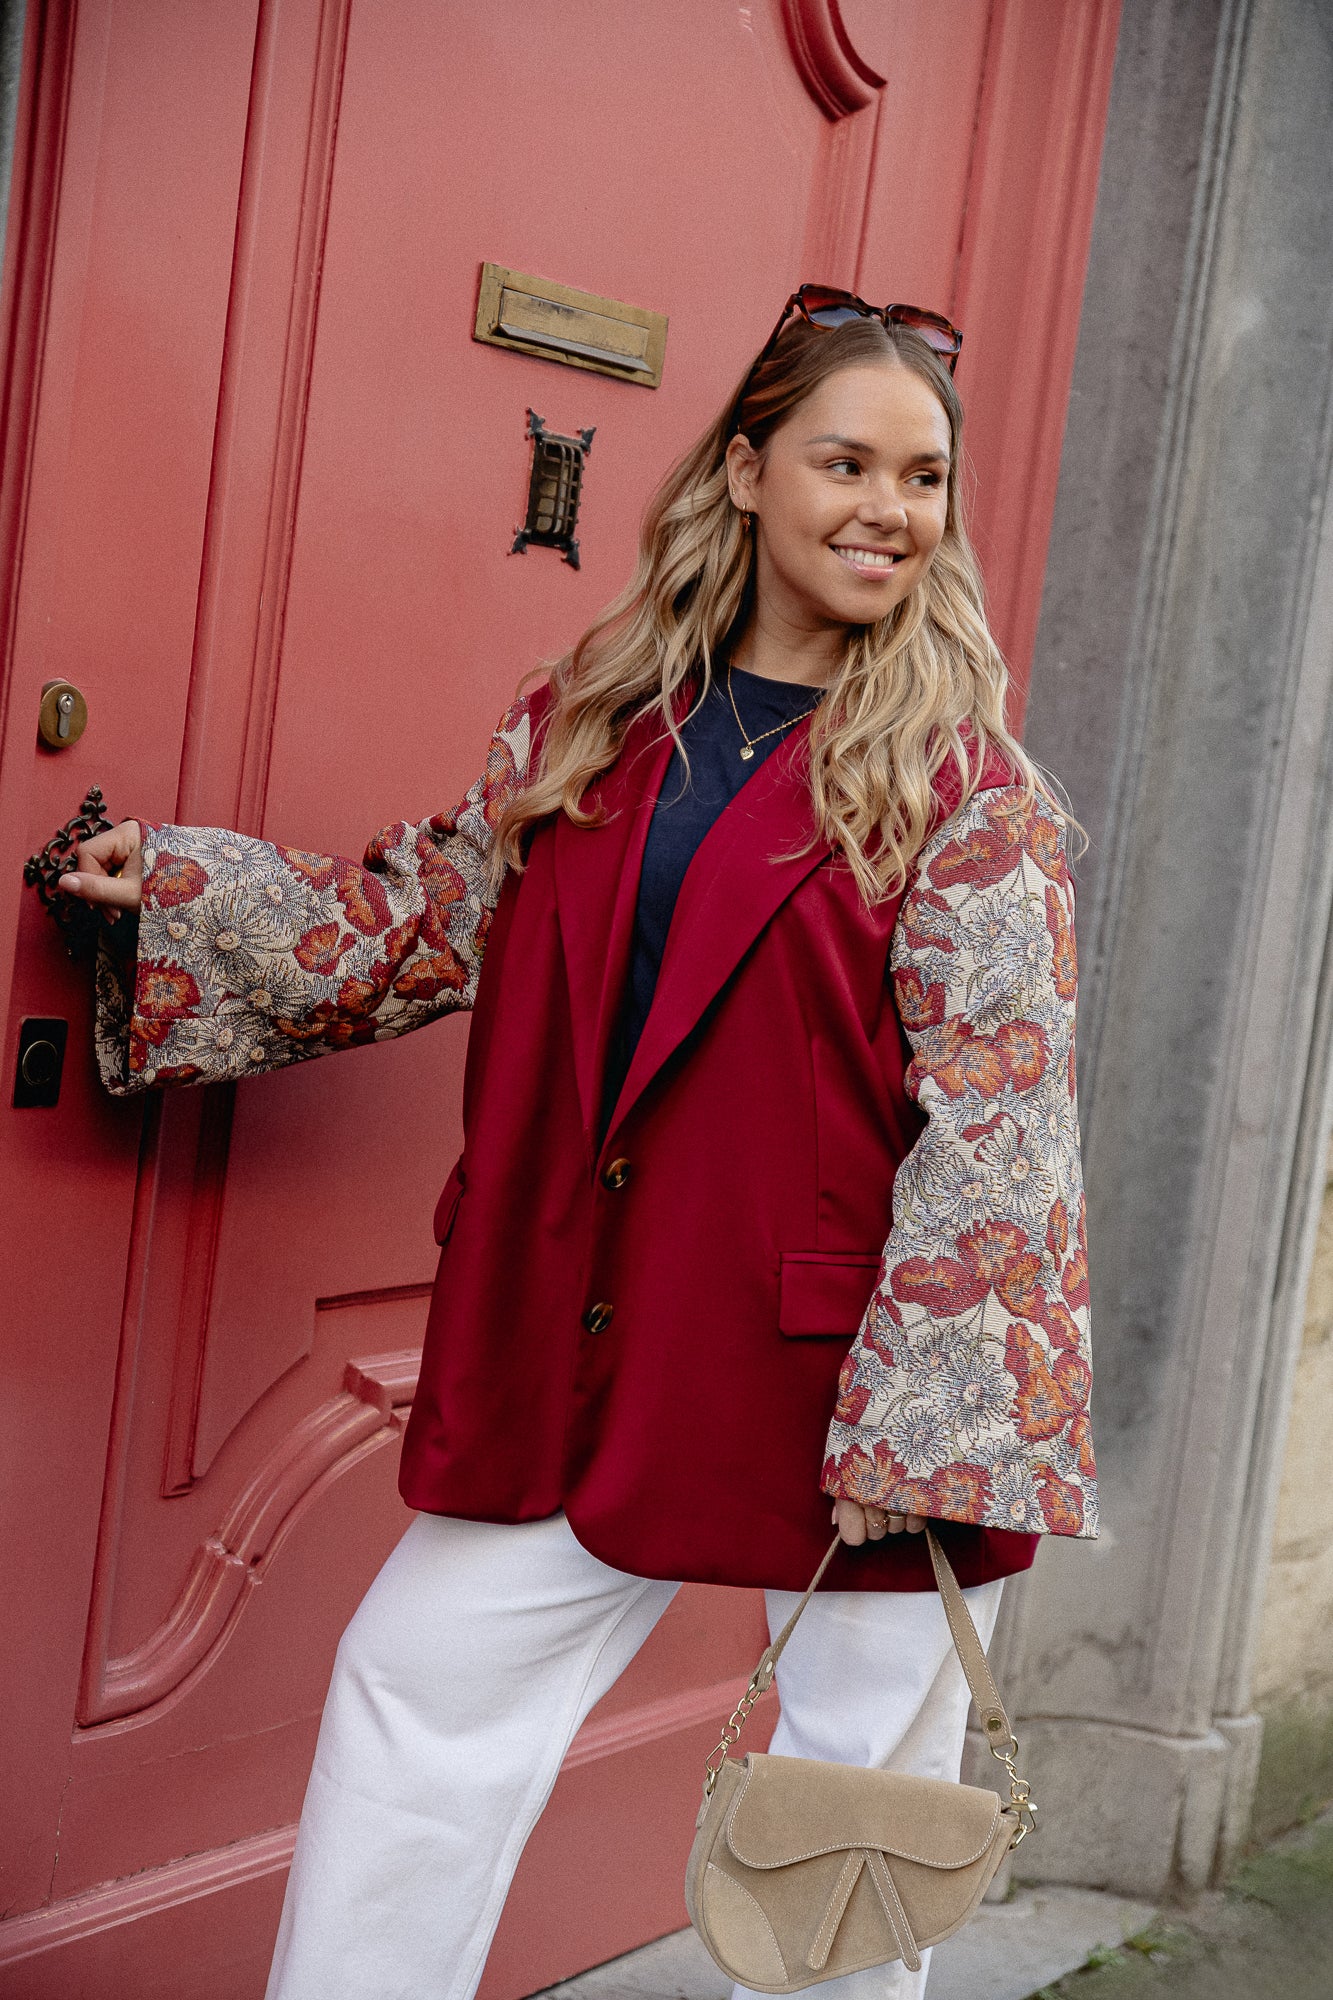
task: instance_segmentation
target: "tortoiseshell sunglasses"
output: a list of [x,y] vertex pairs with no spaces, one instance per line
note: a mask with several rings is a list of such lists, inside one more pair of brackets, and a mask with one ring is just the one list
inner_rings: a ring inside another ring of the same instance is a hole
[[945,316],[901,302],[875,308],[851,292],[838,288],[804,283],[787,301],[772,332],[748,374],[735,404],[738,412],[753,376],[772,352],[789,318],[797,313],[815,328],[836,328],[855,318],[873,318],[901,325],[919,335],[946,363],[953,374],[964,336]]

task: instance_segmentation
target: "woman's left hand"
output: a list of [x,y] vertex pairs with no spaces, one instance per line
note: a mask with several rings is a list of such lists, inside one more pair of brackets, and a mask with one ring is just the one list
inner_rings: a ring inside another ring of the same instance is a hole
[[834,1502],[832,1520],[845,1544],[860,1547],[866,1540],[877,1541],[887,1534],[923,1532],[927,1525],[926,1519],[920,1516],[889,1513],[885,1509],[840,1498]]

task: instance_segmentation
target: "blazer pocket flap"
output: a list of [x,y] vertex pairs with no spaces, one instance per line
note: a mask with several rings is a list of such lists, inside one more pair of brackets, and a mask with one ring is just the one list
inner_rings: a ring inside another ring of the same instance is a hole
[[465,1183],[461,1157],[449,1174],[434,1211],[433,1228],[434,1241],[442,1248],[447,1241],[452,1228]]
[[861,1253],[781,1253],[780,1263],[779,1331],[789,1337],[841,1336],[850,1343],[855,1336],[879,1275],[882,1259],[880,1251]]

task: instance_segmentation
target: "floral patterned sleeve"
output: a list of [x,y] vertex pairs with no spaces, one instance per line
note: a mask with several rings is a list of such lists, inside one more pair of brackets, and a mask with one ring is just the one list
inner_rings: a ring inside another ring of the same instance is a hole
[[492,739],[485,771],[455,809],[420,822],[390,824],[373,838],[362,862],[310,853],[224,830],[145,824],[143,892],[135,956],[123,958],[111,933],[98,958],[96,1044],[101,1078],[109,1091],[122,1097],[156,1085],[233,1080],[362,1042],[394,1038],[473,1001],[495,898],[487,871],[497,815],[526,774],[531,742],[530,701],[523,698],[506,713]]
[[1073,891],[1061,825],[1020,787],[979,790],[923,847],[899,914],[890,953],[895,999],[912,1054],[905,1081],[928,1122],[895,1177],[892,1226],[877,1288],[843,1368],[822,1483],[825,1492],[890,1509],[1008,1530],[1090,1537],[1097,1533],[1096,1480],[1088,1413],[1091,1380],[1085,1222],[1074,1060],[1076,970]]

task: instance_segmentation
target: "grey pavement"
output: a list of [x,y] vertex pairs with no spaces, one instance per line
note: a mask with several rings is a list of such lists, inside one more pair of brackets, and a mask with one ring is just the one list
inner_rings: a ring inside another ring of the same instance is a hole
[[[1156,1913],[1151,1905],[1089,1890],[1043,1886],[1018,1889],[1007,1902],[988,1903],[960,1933],[934,1950],[927,2000],[1026,2000],[1038,1989],[1084,1963],[1096,1946],[1114,1946],[1143,1929]],[[729,2000],[731,1989],[691,1930],[684,1930],[533,1996],[533,2000]]]

